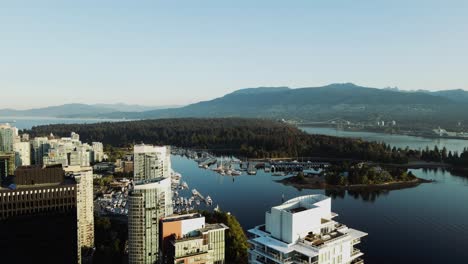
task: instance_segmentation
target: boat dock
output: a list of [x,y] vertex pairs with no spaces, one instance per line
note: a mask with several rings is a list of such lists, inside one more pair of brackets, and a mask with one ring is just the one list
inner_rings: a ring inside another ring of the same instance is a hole
[[320,169],[327,168],[331,164],[327,162],[313,162],[307,161],[309,162],[271,162],[271,170],[272,172],[281,171],[301,171],[309,169]]
[[200,161],[199,162],[199,167],[207,168],[212,165],[217,163],[217,159],[215,158],[208,158],[204,159]]

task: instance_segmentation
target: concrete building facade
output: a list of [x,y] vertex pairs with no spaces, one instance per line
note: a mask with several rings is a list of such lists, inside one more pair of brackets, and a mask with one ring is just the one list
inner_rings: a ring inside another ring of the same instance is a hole
[[31,146],[29,142],[25,142],[21,141],[22,142],[15,142],[13,145],[13,150],[15,153],[15,166],[18,167],[23,166],[27,166],[31,165]]
[[65,172],[67,176],[73,178],[76,183],[77,211],[78,252],[79,262],[81,262],[82,250],[94,248],[94,212],[93,189],[93,171],[91,167],[73,166],[65,167]]
[[173,213],[172,200],[171,179],[165,175],[165,167],[171,166],[166,164],[167,160],[167,147],[156,147],[149,145],[136,145],[134,149],[135,165],[133,186],[130,190],[128,200],[129,205],[128,218],[128,227],[129,241],[128,245],[129,259],[129,263],[134,264],[150,264],[159,262],[161,258],[159,235],[160,237],[159,220]]
[[174,264],[225,264],[225,230],[229,228],[223,224],[206,224],[204,217],[198,214],[188,214],[184,215],[178,215],[167,217],[161,220],[161,224],[162,258],[162,263]]
[[8,124],[0,124],[0,152],[12,152],[13,150],[13,144],[15,140],[15,136],[17,135],[17,130],[13,127]]
[[169,147],[163,146],[158,146],[146,145],[143,144],[139,145],[135,145],[134,150],[134,182],[143,181],[147,179],[162,178],[169,178],[170,176],[171,163],[170,160],[170,151]]
[[333,220],[337,215],[331,212],[331,199],[323,195],[307,195],[292,199],[278,206],[273,207],[265,215],[265,225],[259,226],[248,231],[250,238],[249,263],[288,263],[331,264],[360,264],[365,263],[360,257],[364,254],[354,247],[367,234],[363,232],[350,228]]

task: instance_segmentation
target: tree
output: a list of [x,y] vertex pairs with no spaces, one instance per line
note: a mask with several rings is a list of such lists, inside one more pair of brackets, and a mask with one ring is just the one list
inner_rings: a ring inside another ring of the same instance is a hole
[[247,253],[249,246],[246,235],[240,224],[234,216],[230,214],[223,212],[210,212],[204,211],[201,213],[205,216],[207,223],[223,223],[230,228],[226,231],[226,250],[225,254],[226,258],[226,263],[233,263],[246,264],[248,260],[248,256]]

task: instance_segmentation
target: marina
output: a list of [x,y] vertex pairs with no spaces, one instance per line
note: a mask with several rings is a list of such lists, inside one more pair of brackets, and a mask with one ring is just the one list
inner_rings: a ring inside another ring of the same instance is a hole
[[[200,192],[195,189],[190,190],[187,182],[182,180],[182,174],[172,171],[171,174],[171,187],[173,195],[172,199],[173,211],[178,214],[187,213],[202,209],[206,210],[213,205],[213,200],[208,194],[205,198]],[[128,216],[128,205],[127,201],[129,188],[132,182],[129,180],[124,178],[110,183],[109,187],[103,192],[101,197],[98,197],[95,201],[95,210],[99,215],[116,216]]]
[[[408,189],[396,190],[388,192],[363,192],[347,191],[334,193],[321,190],[298,189],[275,182],[287,176],[275,176],[261,169],[257,169],[257,176],[249,176],[245,173],[239,177],[228,177],[211,170],[200,169],[195,161],[179,156],[173,156],[172,161],[174,169],[182,173],[186,181],[190,183],[191,187],[203,194],[209,194],[213,200],[214,209],[218,203],[221,211],[232,213],[246,230],[265,222],[265,211],[277,204],[292,197],[311,194],[324,194],[333,198],[333,209],[338,215],[339,220],[371,234],[363,240],[361,250],[367,254],[363,258],[369,263],[445,263],[447,258],[463,261],[468,255],[463,251],[450,251],[452,243],[440,243],[433,245],[419,241],[443,240],[452,241],[460,245],[468,243],[468,215],[464,201],[468,199],[467,193],[468,178],[458,177],[448,172],[424,170],[420,169],[411,171],[417,176],[426,179],[435,179],[436,182]],[[446,207],[446,203],[452,203],[456,206],[450,209]],[[441,209],[445,211],[445,216],[440,216],[437,211]],[[448,218],[452,221],[450,225],[445,225]],[[413,235],[406,236],[410,229]],[[381,223],[385,224],[386,228],[382,228]],[[423,208],[420,210],[412,210],[415,208]],[[453,237],[454,233],[461,234]],[[440,252],[452,252],[447,254]],[[204,206],[203,202],[200,207]]]

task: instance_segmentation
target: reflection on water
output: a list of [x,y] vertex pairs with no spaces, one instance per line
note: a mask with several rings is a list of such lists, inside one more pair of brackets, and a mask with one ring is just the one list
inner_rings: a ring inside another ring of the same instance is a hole
[[368,141],[384,142],[398,148],[404,148],[408,147],[412,149],[424,149],[428,146],[432,150],[436,144],[440,150],[445,146],[448,150],[462,152],[465,147],[468,147],[468,140],[458,139],[434,138],[427,138],[394,134],[367,132],[363,132],[339,130],[335,128],[323,127],[299,127],[304,131],[311,134],[318,134],[342,137],[361,138]]
[[454,176],[447,170],[420,169],[411,171],[417,176],[426,179],[433,179],[437,182],[422,184],[414,188],[386,191],[355,192],[351,191],[299,190],[274,181],[284,177],[276,177],[259,170],[256,176],[243,175],[238,177],[222,176],[212,171],[198,168],[196,162],[179,156],[173,156],[172,163],[174,169],[183,175],[183,180],[188,182],[190,188],[195,188],[204,194],[211,196],[215,205],[219,204],[220,208],[235,215],[245,229],[265,223],[265,212],[273,206],[281,203],[283,195],[287,199],[302,195],[317,193],[325,194],[333,197],[332,210],[339,215],[337,220],[357,229],[368,232],[369,236],[365,238],[359,248],[365,252],[366,263],[392,264],[397,263],[465,263],[468,258],[468,250],[454,250],[454,246],[459,248],[468,244],[468,178]]
[[346,194],[351,197],[355,199],[359,199],[365,202],[375,202],[377,198],[383,195],[384,196],[388,195],[390,191],[388,190],[347,190],[349,191],[343,190],[325,190],[325,195],[332,197],[334,199],[344,199],[346,196]]
[[0,123],[9,123],[19,129],[30,129],[34,126],[37,126],[51,124],[90,124],[94,123],[107,122],[126,121],[127,120],[115,119],[95,119],[73,118],[65,118],[43,117],[10,117],[0,116]]

